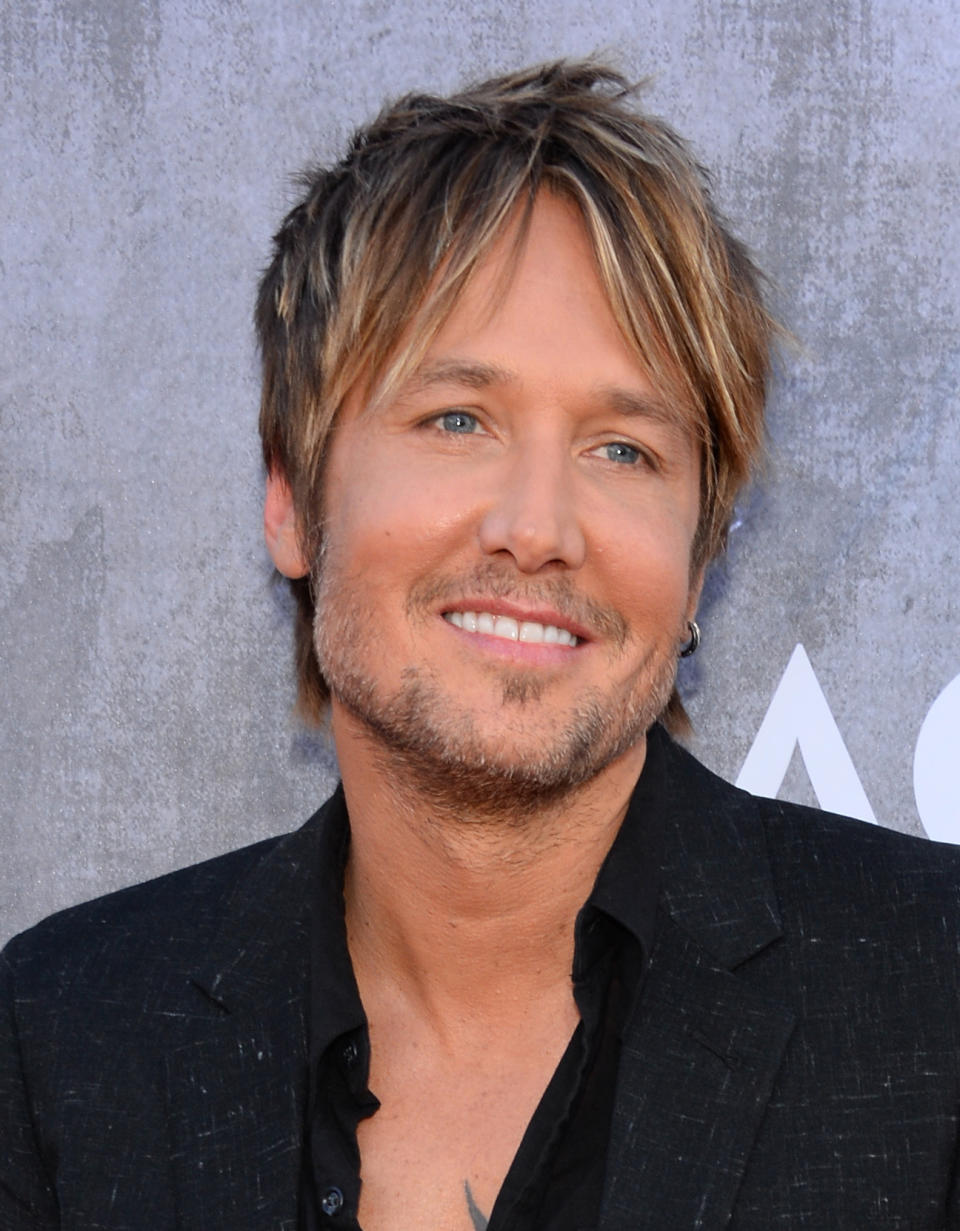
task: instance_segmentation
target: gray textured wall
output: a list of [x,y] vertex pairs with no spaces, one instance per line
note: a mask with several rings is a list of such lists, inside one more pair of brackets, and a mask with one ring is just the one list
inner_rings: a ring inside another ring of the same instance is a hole
[[[325,3],[256,0],[17,0],[0,14],[3,151],[0,640],[2,658],[0,934],[7,935],[49,910],[297,824],[327,791],[331,757],[291,720],[287,606],[272,583],[260,535],[255,362],[249,319],[255,281],[289,194],[289,174],[310,158],[336,153],[347,131],[389,95],[418,85],[437,88],[533,60],[613,49],[631,74],[655,73],[651,105],[674,121],[716,171],[719,197],[779,285],[779,306],[802,345],[781,376],[772,406],[770,476],[745,504],[729,555],[712,580],[703,611],[705,646],[684,677],[698,731],[694,747],[710,765],[736,778],[796,644],[801,643],[837,726],[825,754],[808,745],[790,761],[782,793],[832,802],[826,765],[839,740],[879,822],[922,833],[912,774],[917,737],[934,701],[960,674],[957,628],[958,324],[960,11],[952,0],[659,0],[598,0],[588,8],[570,0],[371,0]],[[960,686],[948,689],[927,729],[926,767],[960,745]],[[786,722],[826,729],[799,694],[787,697]],[[926,807],[943,824],[953,757]]]

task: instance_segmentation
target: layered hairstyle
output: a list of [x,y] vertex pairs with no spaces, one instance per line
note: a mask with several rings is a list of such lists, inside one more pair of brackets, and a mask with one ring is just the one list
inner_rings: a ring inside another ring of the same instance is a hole
[[[580,210],[611,308],[625,339],[661,391],[682,405],[700,442],[702,490],[693,566],[700,569],[723,548],[736,497],[762,452],[764,403],[775,324],[764,306],[758,272],[713,205],[706,174],[671,127],[636,107],[637,89],[611,68],[588,61],[552,63],[493,79],[447,98],[407,94],[356,133],[344,157],[334,165],[311,169],[300,178],[303,194],[275,237],[273,258],[260,283],[256,314],[263,369],[260,427],[266,467],[289,483],[306,559],[318,566],[323,545],[325,457],[345,398],[356,387],[370,398],[382,397],[414,370],[469,279],[504,228],[519,216],[519,241],[538,191],[560,194]],[[296,651],[300,712],[319,722],[330,698],[313,649],[314,598],[310,576],[291,581],[297,604]],[[683,726],[683,711],[675,692],[664,719],[675,728]]]

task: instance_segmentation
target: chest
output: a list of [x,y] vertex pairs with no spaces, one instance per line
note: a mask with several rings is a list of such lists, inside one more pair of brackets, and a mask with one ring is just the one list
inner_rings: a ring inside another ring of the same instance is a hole
[[439,1231],[469,1231],[476,1226],[485,1227],[498,1193],[535,1108],[527,1102],[500,1101],[489,1098],[459,1102],[438,1113],[436,1105],[444,1100],[444,1092],[435,1091],[434,1106],[421,1099],[388,1112],[386,1104],[377,1115],[359,1127],[358,1140],[361,1156],[360,1222],[365,1231],[401,1227],[435,1228]]
[[[520,1039],[512,1050],[493,1046],[465,1063],[415,1047],[399,1064],[383,1056],[372,1063],[370,1086],[380,1100],[380,1110],[358,1125],[357,1137],[361,1160],[360,1222],[365,1231],[383,1231],[387,1228],[429,1228],[433,1231],[472,1231],[486,1226],[504,1181],[561,1062],[571,1041],[565,1029],[559,1030],[551,1045],[532,1053]],[[533,1137],[546,1135],[542,1124]]]

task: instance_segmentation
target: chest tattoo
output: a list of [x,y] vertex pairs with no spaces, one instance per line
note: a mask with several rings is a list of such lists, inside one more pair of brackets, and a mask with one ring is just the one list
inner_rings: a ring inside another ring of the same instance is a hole
[[488,1219],[482,1212],[474,1200],[469,1183],[470,1182],[464,1181],[464,1189],[468,1210],[474,1231],[485,1231],[488,1224]]

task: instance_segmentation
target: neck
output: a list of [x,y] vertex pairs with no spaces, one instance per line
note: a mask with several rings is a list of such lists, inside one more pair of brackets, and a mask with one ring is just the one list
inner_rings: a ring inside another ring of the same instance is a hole
[[437,1025],[469,1021],[482,1030],[496,1029],[499,1020],[515,1029],[518,1010],[552,994],[569,997],[575,921],[621,823],[646,752],[643,740],[587,783],[537,809],[525,808],[519,817],[497,816],[429,804],[347,714],[334,712],[334,732],[351,824],[351,848],[344,888],[351,955],[365,1002],[374,987],[404,1001],[405,1007]]

